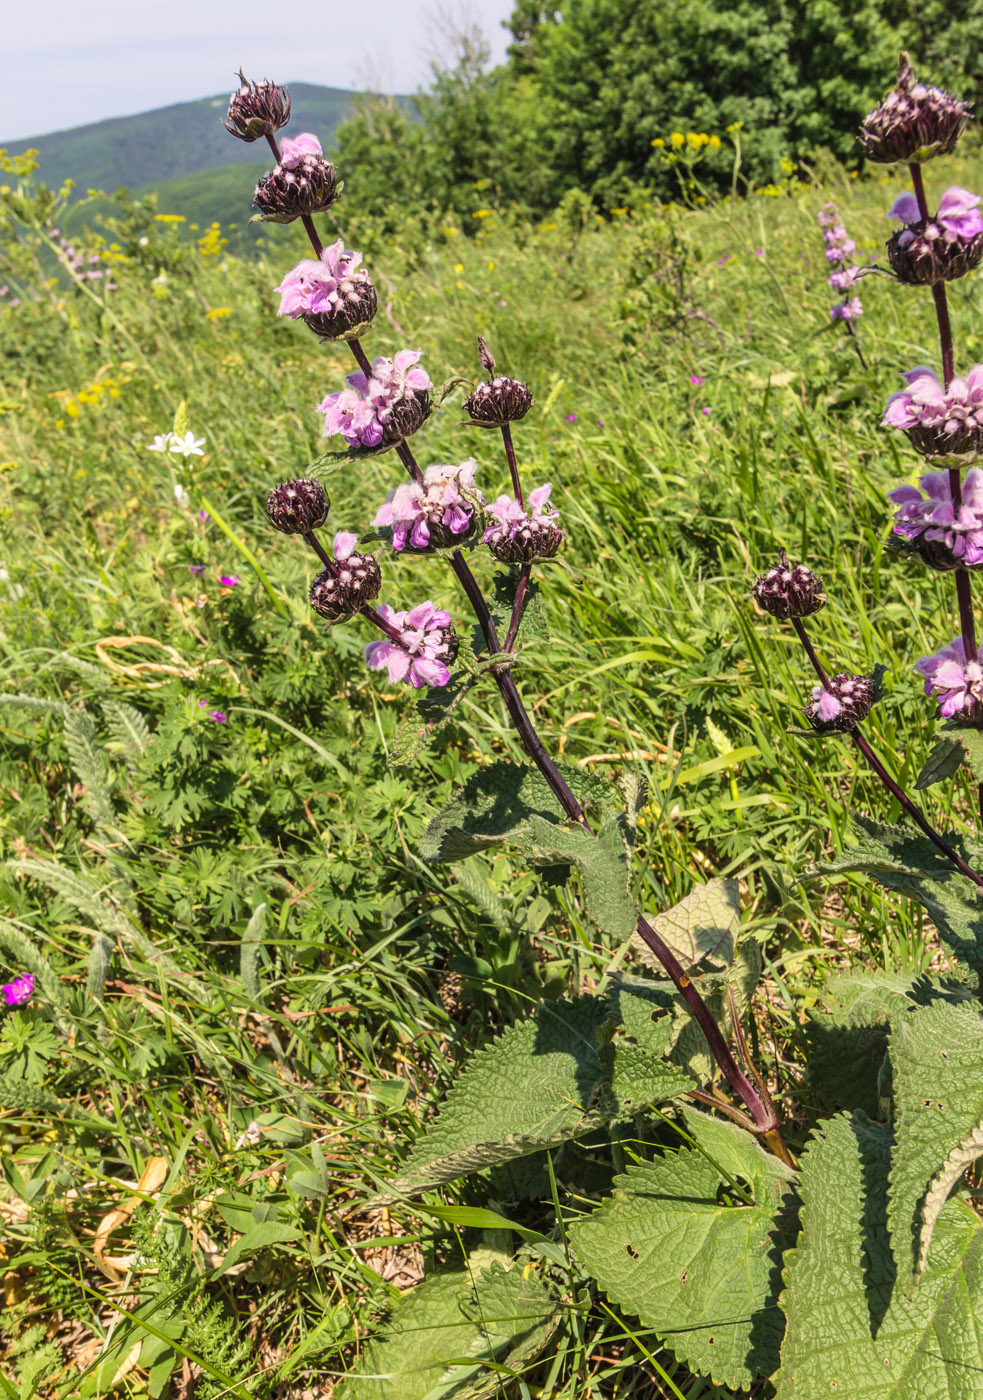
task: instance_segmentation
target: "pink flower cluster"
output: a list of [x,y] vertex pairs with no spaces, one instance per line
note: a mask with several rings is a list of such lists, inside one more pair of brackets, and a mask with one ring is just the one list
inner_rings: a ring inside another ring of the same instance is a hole
[[902,375],[908,387],[889,396],[882,425],[899,428],[907,432],[914,446],[925,455],[968,454],[977,455],[983,446],[983,365],[976,365],[965,378],[954,378],[946,391],[930,367],[920,365]]
[[474,485],[477,464],[473,458],[457,466],[435,464],[425,469],[423,482],[410,481],[401,485],[389,494],[374,518],[373,525],[393,527],[392,548],[398,552],[408,547],[419,550],[451,542],[449,537],[464,535],[472,525],[476,505],[484,504]]
[[859,281],[860,270],[848,260],[856,249],[856,242],[849,238],[835,205],[831,201],[818,213],[818,220],[823,233],[826,260],[832,269],[828,278],[829,284],[844,296],[829,309],[832,321],[850,321],[862,315],[863,308],[859,297],[846,295]]
[[972,467],[961,481],[961,501],[958,513],[954,510],[949,471],[942,470],[925,474],[920,479],[920,488],[910,485],[903,485],[888,493],[888,498],[899,507],[895,515],[894,533],[909,540],[921,537],[927,541],[942,543],[951,553],[954,559],[969,567],[983,564],[983,471]]
[[35,986],[35,980],[32,974],[22,974],[11,983],[0,985],[0,991],[3,995],[6,1005],[13,1006],[24,1003],[32,996]]
[[379,604],[377,610],[382,619],[399,632],[399,640],[389,639],[369,643],[365,649],[365,658],[370,670],[386,668],[390,682],[408,681],[415,689],[425,685],[444,686],[451,677],[446,661],[453,661],[457,648],[457,642],[449,613],[439,609],[429,600],[408,611],[396,612],[385,604]]
[[345,249],[340,239],[334,244],[323,249],[318,259],[305,259],[288,272],[277,289],[282,295],[277,315],[286,315],[293,319],[316,315],[334,315],[343,310],[346,300],[358,295],[361,288],[369,279],[366,270],[356,271],[361,261],[361,253]]
[[[942,238],[946,243],[968,242],[983,233],[983,216],[979,211],[980,198],[960,187],[950,187],[941,197],[935,218],[928,221],[923,235],[932,239]],[[921,214],[915,194],[905,193],[897,199],[888,214],[889,218],[897,220],[906,226],[921,222]],[[907,226],[897,240],[902,248],[915,239],[915,235]]]
[[952,643],[930,656],[920,658],[915,669],[925,677],[925,694],[936,696],[941,715],[946,718],[960,717],[967,720],[978,721],[983,714],[983,667],[978,660],[967,661],[964,642],[961,636],[953,639]]
[[283,170],[295,170],[299,167],[306,156],[319,156],[323,154],[319,139],[312,133],[302,133],[295,138],[284,138],[280,144],[280,157],[279,164]]
[[483,542],[490,545],[499,545],[540,533],[545,527],[552,527],[559,518],[559,513],[548,505],[552,489],[551,483],[546,483],[528,494],[526,510],[510,495],[502,495],[489,505],[488,512],[493,521],[484,532]]
[[348,389],[327,395],[317,409],[325,415],[324,436],[342,435],[351,447],[376,447],[388,437],[399,436],[391,431],[393,410],[405,400],[426,394],[433,386],[426,372],[416,366],[422,352],[402,349],[394,358],[379,357],[374,360],[370,378],[361,370],[347,376]]

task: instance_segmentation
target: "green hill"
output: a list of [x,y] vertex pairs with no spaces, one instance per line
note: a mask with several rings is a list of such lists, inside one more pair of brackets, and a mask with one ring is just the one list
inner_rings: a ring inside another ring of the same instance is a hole
[[[221,167],[262,164],[255,146],[232,139],[222,125],[229,97],[224,94],[13,142],[0,141],[0,146],[19,151],[33,147],[39,151],[42,178],[51,186],[71,176],[80,191],[91,188],[113,191],[122,186],[147,189]],[[289,134],[312,129],[326,145],[339,123],[350,113],[359,93],[304,83],[291,84],[292,110]]]

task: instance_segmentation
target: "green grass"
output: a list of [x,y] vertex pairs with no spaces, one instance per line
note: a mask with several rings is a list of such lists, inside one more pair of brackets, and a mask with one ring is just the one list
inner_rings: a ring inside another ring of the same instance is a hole
[[[364,670],[360,623],[324,632],[305,607],[311,568],[299,543],[272,535],[260,507],[271,483],[300,473],[324,451],[315,406],[350,367],[345,352],[274,316],[276,283],[304,248],[299,232],[272,228],[256,262],[200,253],[167,225],[122,208],[106,240],[118,290],[86,295],[63,285],[0,315],[0,565],[0,691],[27,699],[0,705],[0,971],[34,970],[39,992],[0,1032],[5,1378],[19,1396],[124,1393],[200,1375],[198,1395],[330,1395],[374,1321],[429,1260],[482,1245],[409,1206],[385,1215],[370,1204],[465,1056],[540,997],[594,985],[620,950],[599,942],[574,889],[557,892],[507,855],[478,862],[485,891],[425,866],[413,852],[424,823],[453,787],[493,754],[518,754],[493,688],[466,705],[433,754],[413,769],[390,769],[386,752],[411,700]],[[651,213],[535,230],[484,220],[478,237],[410,231],[400,246],[382,244],[343,202],[336,213],[350,245],[370,248],[384,297],[369,353],[419,346],[434,381],[475,374],[474,335],[485,333],[503,369],[529,381],[538,403],[515,436],[525,481],[551,480],[569,537],[558,562],[543,570],[553,643],[526,652],[517,680],[552,752],[613,778],[630,766],[651,784],[636,886],[647,911],[663,910],[712,872],[740,874],[745,923],[764,941],[771,975],[756,1004],[758,1053],[797,1141],[817,1109],[800,1083],[799,1018],[836,966],[924,969],[940,952],[919,911],[863,882],[798,884],[803,868],[849,840],[850,810],[899,816],[844,742],[789,735],[813,681],[790,634],[751,609],[748,584],[783,544],[822,571],[831,603],[811,632],[835,670],[888,666],[884,698],[866,727],[888,764],[909,786],[931,746],[933,723],[911,663],[953,635],[951,583],[883,556],[887,488],[916,474],[914,454],[877,425],[901,369],[934,358],[930,296],[864,281],[863,372],[846,337],[831,329],[816,209],[831,192],[863,248],[879,246],[897,186],[830,174],[824,187],[674,214],[674,233]],[[650,1338],[599,1306],[572,1319],[561,1356],[528,1378],[545,1396],[651,1397]],[[508,481],[494,438],[460,426],[460,389],[414,443],[424,463],[477,457],[486,496]],[[392,455],[329,474],[333,527],[363,529],[399,474]],[[175,459],[145,450],[183,402],[208,455],[194,461],[194,508],[175,504]],[[441,560],[389,562],[383,597],[404,606],[430,595],[468,621]],[[958,363],[983,358],[976,277],[952,288]],[[964,786],[924,795],[941,825],[965,822],[972,796]],[[250,1228],[260,1232],[227,1275],[215,1270]],[[549,1199],[524,1222],[550,1234],[557,1222]],[[214,504],[234,537],[196,515],[200,497]],[[29,250],[4,246],[24,280]],[[237,540],[262,564],[276,606]],[[689,1396],[702,1391],[660,1358]]]

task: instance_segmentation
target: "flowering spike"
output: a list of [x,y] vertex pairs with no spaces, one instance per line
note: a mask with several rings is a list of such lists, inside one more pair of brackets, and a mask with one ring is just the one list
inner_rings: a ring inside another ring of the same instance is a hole
[[450,678],[449,665],[453,663],[459,649],[459,640],[448,613],[438,609],[430,600],[409,611],[395,612],[385,604],[380,604],[377,609],[383,620],[399,633],[399,640],[388,639],[367,644],[364,657],[371,670],[386,668],[390,682],[406,681],[414,687],[446,685]]
[[875,696],[875,684],[872,678],[841,673],[831,678],[827,686],[819,685],[813,688],[811,701],[804,708],[805,716],[818,732],[848,732],[869,715]]
[[802,564],[792,565],[784,548],[779,552],[779,563],[757,579],[752,586],[753,597],[760,607],[772,616],[784,620],[811,616],[827,605],[822,582],[818,574]]
[[372,555],[355,553],[356,536],[349,532],[340,532],[334,537],[333,548],[336,563],[333,568],[325,567],[312,584],[309,596],[311,605],[331,626],[350,619],[365,605],[377,597],[381,587],[381,573],[378,562]]
[[238,139],[249,142],[272,135],[286,125],[290,117],[291,101],[288,90],[268,81],[254,84],[246,80],[240,68],[239,75],[241,86],[231,97],[227,114],[223,124],[228,132]]
[[939,89],[916,82],[907,54],[901,53],[897,84],[864,120],[861,127],[860,140],[865,154],[870,160],[881,163],[908,162],[920,163],[936,155],[950,153],[964,129],[971,113],[970,106]]
[[266,504],[266,515],[274,528],[286,534],[305,534],[323,526],[328,514],[330,503],[322,483],[312,479],[298,479],[278,485],[270,492]]
[[975,268],[983,258],[983,216],[979,211],[980,197],[958,187],[951,187],[942,196],[936,217],[921,220],[917,202],[911,194],[901,195],[887,215],[902,222],[904,226],[888,240],[887,251],[891,267],[900,281],[909,285],[929,285],[962,277]]
[[474,483],[477,465],[472,457],[458,466],[434,465],[426,468],[422,482],[412,481],[402,484],[389,494],[374,518],[373,525],[391,527],[393,551],[426,552],[466,543],[478,528],[484,502]]

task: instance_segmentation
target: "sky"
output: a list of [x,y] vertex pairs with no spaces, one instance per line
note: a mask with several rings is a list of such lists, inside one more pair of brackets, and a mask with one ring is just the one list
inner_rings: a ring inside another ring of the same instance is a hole
[[512,12],[512,0],[336,0],[295,0],[281,9],[265,0],[103,0],[92,9],[76,0],[48,0],[39,12],[30,4],[9,4],[4,20],[3,61],[0,67],[0,139],[7,142],[233,90],[240,65],[248,76],[282,82],[308,82],[334,87],[408,93],[428,83],[431,58],[449,56],[448,32],[479,24],[489,41],[494,61],[503,58],[508,37],[500,22]]

